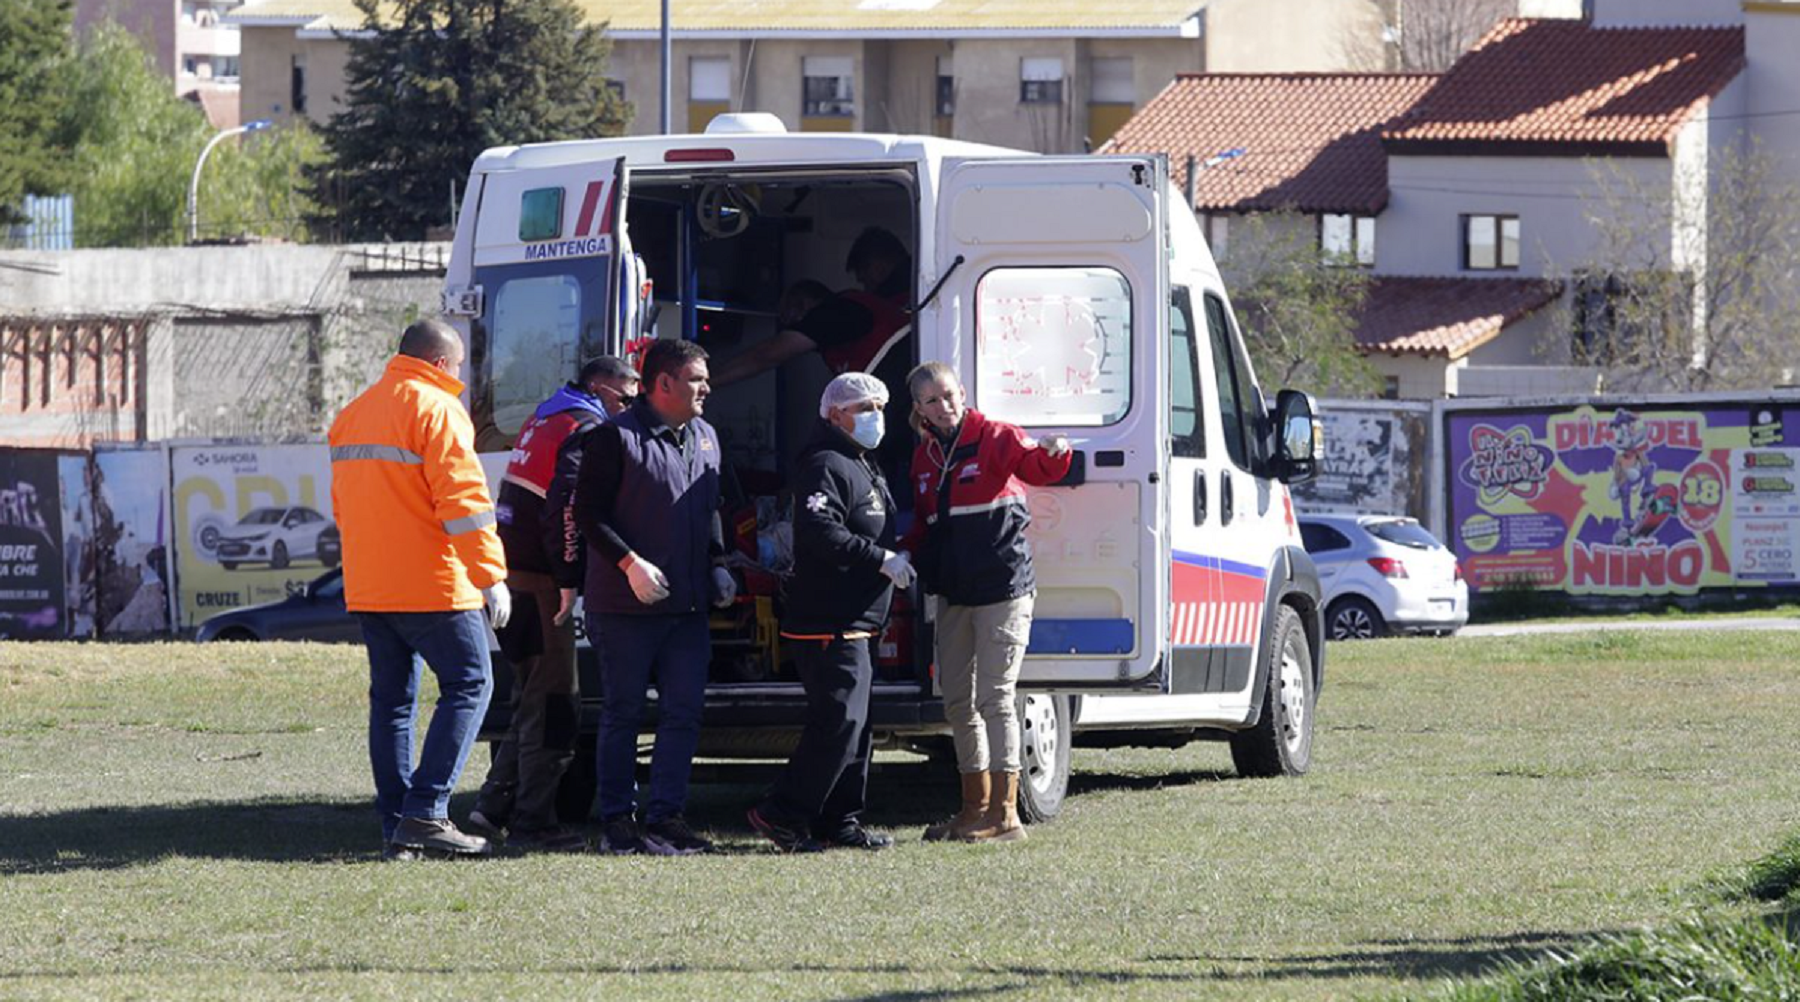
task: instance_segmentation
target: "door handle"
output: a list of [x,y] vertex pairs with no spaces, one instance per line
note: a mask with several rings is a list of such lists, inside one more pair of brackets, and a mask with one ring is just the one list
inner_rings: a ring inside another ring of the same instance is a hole
[[1220,493],[1221,525],[1229,525],[1233,519],[1234,513],[1234,500],[1233,481],[1229,470],[1221,470],[1220,479]]
[[1197,526],[1205,524],[1208,508],[1208,491],[1204,469],[1197,469],[1194,474],[1193,493],[1193,524]]

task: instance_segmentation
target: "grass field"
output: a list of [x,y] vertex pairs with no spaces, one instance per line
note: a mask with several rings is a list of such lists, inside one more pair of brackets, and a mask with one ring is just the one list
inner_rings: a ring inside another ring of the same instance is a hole
[[1753,908],[1720,901],[1710,883],[1775,848],[1795,826],[1800,758],[1800,634],[1598,632],[1581,636],[1368,642],[1333,646],[1312,775],[1299,780],[1237,781],[1222,746],[1076,753],[1075,793],[1063,817],[1018,847],[926,846],[916,836],[952,795],[899,767],[872,790],[872,821],[899,833],[902,845],[884,854],[776,857],[745,835],[740,810],[758,791],[745,784],[700,786],[692,815],[724,840],[726,853],[704,859],[518,858],[479,863],[378,864],[363,742],[363,670],[357,650],[301,646],[0,646],[0,998],[527,998],[1339,998],[1439,992],[1441,983],[1605,935]]

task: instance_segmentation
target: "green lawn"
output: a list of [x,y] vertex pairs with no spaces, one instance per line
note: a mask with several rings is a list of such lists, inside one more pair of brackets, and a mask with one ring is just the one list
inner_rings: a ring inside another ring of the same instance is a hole
[[1064,816],[1019,847],[922,845],[917,830],[953,796],[900,765],[872,791],[876,825],[892,824],[902,844],[890,853],[779,858],[745,835],[740,811],[758,791],[750,784],[699,786],[692,814],[724,841],[726,853],[703,859],[517,858],[478,863],[377,864],[364,746],[360,652],[308,646],[0,645],[0,998],[627,998],[925,999],[930,998],[1337,998],[1435,990],[1439,982],[1613,933],[1751,906],[1719,904],[1707,884],[1774,848],[1793,826],[1800,764],[1800,634],[1595,634],[1581,636],[1368,642],[1333,646],[1312,775],[1300,780],[1237,781],[1220,745],[1169,751],[1076,751],[1076,791]]

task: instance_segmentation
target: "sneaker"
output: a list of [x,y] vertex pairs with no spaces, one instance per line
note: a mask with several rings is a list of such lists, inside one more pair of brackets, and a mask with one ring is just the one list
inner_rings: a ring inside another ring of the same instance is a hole
[[529,830],[512,829],[505,841],[505,846],[509,849],[529,852],[570,853],[587,851],[588,846],[586,840],[580,833],[559,825],[555,825],[545,829]]
[[643,841],[646,848],[652,855],[683,856],[708,853],[713,849],[712,843],[694,833],[681,815],[674,815],[667,818],[646,823],[643,828]]
[[621,855],[639,854],[649,851],[634,819],[628,814],[605,821],[601,838],[597,848],[600,852]]
[[392,844],[401,848],[417,850],[429,854],[456,856],[486,856],[492,854],[492,845],[487,839],[463,833],[447,819],[403,818],[396,830]]
[[877,851],[891,847],[895,844],[894,838],[887,834],[873,831],[865,827],[858,821],[850,821],[828,835],[817,836],[818,843],[825,849],[850,848]]
[[507,837],[507,826],[505,818],[485,812],[478,808],[470,812],[465,825],[472,832],[493,841],[501,841]]
[[746,816],[751,827],[774,844],[779,851],[786,853],[806,853],[823,851],[823,847],[801,828],[786,824],[778,820],[771,820],[772,814],[764,807],[759,805],[749,809]]
[[400,846],[388,841],[383,846],[381,857],[382,862],[399,862],[414,861],[422,858],[421,853],[416,849]]

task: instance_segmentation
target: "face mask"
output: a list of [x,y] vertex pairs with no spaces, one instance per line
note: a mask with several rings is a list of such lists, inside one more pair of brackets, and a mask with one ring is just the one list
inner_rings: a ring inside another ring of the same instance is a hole
[[873,450],[878,446],[884,436],[884,417],[879,410],[855,414],[854,427],[851,433],[851,438],[866,450]]

